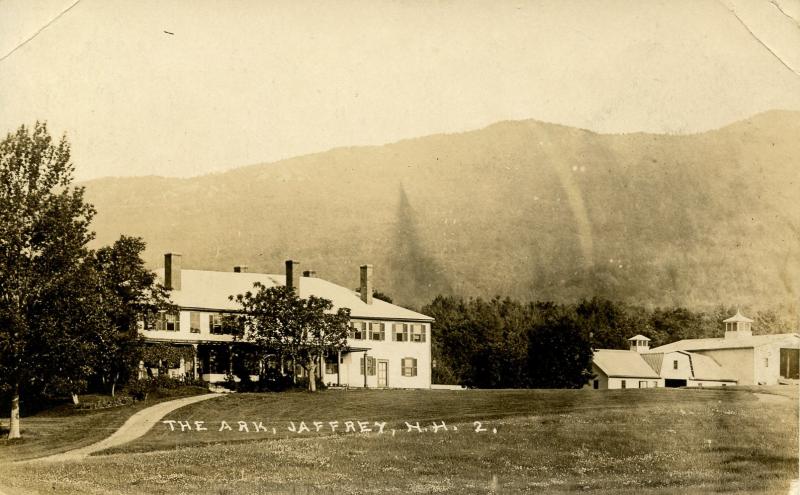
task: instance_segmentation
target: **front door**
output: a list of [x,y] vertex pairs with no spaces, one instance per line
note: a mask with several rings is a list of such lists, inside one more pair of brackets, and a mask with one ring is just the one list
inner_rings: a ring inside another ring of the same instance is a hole
[[377,360],[377,387],[388,387],[388,361],[384,360]]

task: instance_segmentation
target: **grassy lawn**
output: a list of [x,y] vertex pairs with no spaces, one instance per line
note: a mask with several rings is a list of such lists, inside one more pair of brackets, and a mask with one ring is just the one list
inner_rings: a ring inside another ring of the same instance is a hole
[[[21,423],[22,439],[10,440],[6,438],[8,431],[8,417],[3,418],[0,430],[0,464],[21,460],[46,456],[89,445],[110,435],[132,415],[142,409],[163,401],[194,394],[208,392],[200,388],[192,388],[171,391],[168,395],[151,394],[148,400],[124,406],[95,410],[82,410],[74,408],[71,404],[64,404],[49,410],[30,416],[22,416]],[[94,399],[109,398],[104,396],[84,396],[81,402],[89,402]]]
[[[797,478],[798,398],[795,388],[758,389],[759,393],[779,392],[775,400],[760,400],[748,390],[729,389],[592,391],[327,391],[315,395],[303,393],[232,395],[187,406],[164,419],[180,421],[204,421],[208,431],[182,431],[160,424],[144,437],[114,452],[94,456],[84,461],[53,464],[33,463],[0,466],[0,483],[5,491],[68,493],[191,493],[195,494],[318,493],[560,493],[569,492],[658,494],[711,492],[786,493],[790,479]],[[344,432],[346,421],[386,422],[383,434]],[[404,421],[428,426],[445,421],[449,430],[408,432]],[[261,422],[267,431],[237,432],[239,421]],[[289,432],[290,421],[297,427],[302,420],[312,432]],[[474,432],[474,421],[480,421],[487,431]],[[332,434],[329,421],[339,421],[337,431]],[[218,429],[224,419],[234,431]],[[323,422],[318,433],[314,421]]]

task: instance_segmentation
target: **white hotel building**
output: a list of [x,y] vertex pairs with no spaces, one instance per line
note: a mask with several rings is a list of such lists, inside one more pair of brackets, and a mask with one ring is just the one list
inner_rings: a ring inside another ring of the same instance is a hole
[[267,287],[289,285],[297,289],[300,297],[305,298],[311,295],[331,300],[335,309],[346,307],[351,311],[351,325],[347,349],[334,355],[326,356],[324,366],[319,367],[323,382],[330,385],[377,388],[431,388],[431,318],[427,316],[372,297],[372,265],[360,266],[360,293],[316,277],[314,272],[306,271],[300,276],[297,261],[287,261],[285,275],[250,273],[240,265],[230,272],[181,269],[181,255],[169,252],[165,257],[164,268],[155,271],[160,280],[170,291],[170,298],[177,308],[175,313],[163,315],[151,329],[140,326],[139,331],[148,342],[161,342],[191,348],[193,359],[183,361],[175,373],[182,373],[211,382],[222,382],[238,360],[235,348],[241,349],[243,342],[234,342],[233,336],[225,333],[221,316],[241,310],[228,296],[246,293],[258,281]]

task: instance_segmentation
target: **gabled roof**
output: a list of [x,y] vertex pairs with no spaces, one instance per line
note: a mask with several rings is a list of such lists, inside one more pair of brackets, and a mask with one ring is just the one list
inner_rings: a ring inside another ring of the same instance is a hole
[[678,341],[651,349],[656,352],[666,352],[682,350],[685,351],[694,351],[743,348],[753,348],[768,344],[783,343],[793,348],[800,347],[800,336],[796,333],[786,333],[782,334],[757,335],[737,337],[723,338],[687,339]]
[[647,337],[640,334],[635,335],[635,336],[628,339],[626,340],[631,341],[635,341],[640,340],[638,341],[645,340],[643,341],[648,341],[652,340]]
[[[229,296],[240,294],[253,290],[253,284],[257,281],[268,287],[285,285],[285,275],[264,274],[245,272],[228,272],[182,269],[181,274],[181,290],[171,290],[170,296],[173,303],[181,307],[225,311],[241,309],[235,301],[229,300]],[[372,304],[366,304],[361,299],[359,293],[320,278],[312,277],[301,277],[299,287],[299,296],[305,298],[311,295],[331,300],[335,310],[342,307],[350,308],[352,318],[369,318],[420,321],[433,321],[433,318],[387,302],[374,298]],[[164,268],[155,271],[159,281],[163,283]]]
[[659,375],[646,363],[641,354],[634,351],[624,350],[599,349],[594,352],[593,363],[605,373],[609,377],[651,378],[659,378]]

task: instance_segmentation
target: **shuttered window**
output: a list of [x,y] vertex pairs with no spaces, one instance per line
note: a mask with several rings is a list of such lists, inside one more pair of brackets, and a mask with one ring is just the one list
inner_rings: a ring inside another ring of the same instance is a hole
[[[376,375],[376,362],[375,358],[371,357],[367,357],[367,375],[372,376]],[[360,367],[362,376],[364,375],[365,359],[362,357],[360,360]]]
[[417,359],[408,357],[402,359],[401,366],[402,372],[402,376],[411,377],[417,376]]
[[394,323],[392,326],[392,341],[408,341],[408,325],[401,323]]
[[370,340],[381,341],[385,340],[385,324],[380,322],[369,322],[369,332]]
[[411,340],[414,342],[426,342],[426,337],[425,326],[421,324],[412,324],[412,331]]
[[357,340],[366,340],[366,326],[367,326],[366,322],[351,322],[351,327],[349,333],[349,338]]
[[161,312],[158,316],[156,321],[155,328],[156,330],[165,331],[173,331],[178,332],[180,329],[180,323],[179,314],[176,312]]

